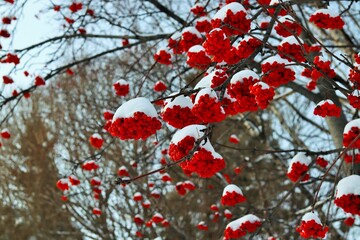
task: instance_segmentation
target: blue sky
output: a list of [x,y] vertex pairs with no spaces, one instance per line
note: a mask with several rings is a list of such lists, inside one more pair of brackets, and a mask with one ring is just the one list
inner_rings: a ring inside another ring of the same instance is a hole
[[[1,55],[8,53],[6,52],[14,53],[14,49],[22,49],[46,39],[51,36],[55,36],[57,31],[58,26],[52,26],[49,20],[56,13],[53,11],[43,11],[50,5],[50,1],[40,1],[30,0],[25,5],[21,12],[14,13],[17,7],[17,5],[5,4],[0,7],[0,11],[3,16],[14,16],[18,18],[18,20],[12,22],[12,24],[7,26],[2,25],[2,27],[8,30],[13,35],[7,39],[1,38],[1,44],[3,48]],[[17,86],[24,88],[33,82],[34,77],[43,66],[42,65],[45,59],[44,51],[40,56],[36,57],[36,62],[31,61],[32,56],[27,55],[23,58],[18,66],[16,71],[13,70],[14,64],[1,64],[0,71],[0,76],[7,75],[13,78]],[[28,70],[32,75],[26,78],[23,73],[23,70]],[[12,89],[13,87],[6,86],[4,90],[3,94],[9,94],[9,88]],[[28,65],[27,69],[23,69],[23,64],[28,61],[34,65]],[[4,87],[1,80],[0,89]],[[23,1],[17,1],[18,6]]]

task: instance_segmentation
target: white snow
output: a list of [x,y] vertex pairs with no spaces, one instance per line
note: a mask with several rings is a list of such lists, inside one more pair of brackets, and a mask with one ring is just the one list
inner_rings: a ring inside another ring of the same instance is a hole
[[154,217],[162,218],[163,219],[164,218],[160,213],[156,212],[155,213],[153,216]]
[[[165,101],[165,106],[162,111],[163,112],[168,108],[172,108],[175,106],[181,106],[179,107],[184,108],[188,107],[191,109],[193,106],[193,104],[190,98],[191,97],[181,95],[174,98],[175,99],[170,98]],[[174,93],[169,96],[174,95],[178,94],[179,93]]]
[[196,24],[198,22],[206,22],[204,21],[208,22],[211,22],[211,19],[208,17],[204,16],[199,18],[196,20]]
[[101,179],[98,177],[96,176],[91,179],[97,182],[101,182]]
[[326,103],[330,104],[334,104],[332,100],[328,99],[327,100],[323,100],[319,102],[316,106],[321,106]]
[[336,10],[332,9],[319,9],[313,13],[312,16],[318,14],[318,13],[327,14],[331,17],[334,18],[339,16],[338,12]]
[[[21,92],[21,90],[17,84],[17,79],[13,79],[14,81],[14,83],[12,84],[3,84],[1,81],[0,86],[1,89],[2,87],[2,91],[1,93],[3,97],[8,98],[13,96],[13,92],[16,91],[17,93]],[[32,86],[32,83],[31,84]]]
[[174,33],[170,38],[170,39],[178,41],[179,39],[180,41],[181,36],[181,32],[178,32],[178,31]]
[[75,175],[71,175],[68,177],[74,180],[79,180],[78,177],[75,176]]
[[205,48],[203,46],[199,45],[195,45],[191,47],[188,51],[189,54],[189,52],[192,53],[198,53],[203,51],[204,52],[205,52]]
[[118,80],[114,83],[117,84],[118,84],[122,86],[126,85],[130,85],[129,84],[126,80],[122,79]]
[[84,165],[87,164],[96,164],[97,166],[97,163],[93,160],[88,160],[90,161],[86,161],[85,160]]
[[210,88],[203,88],[205,89],[201,89],[197,94],[194,102],[196,105],[200,99],[200,97],[205,95],[209,95],[210,99],[211,98],[217,99],[215,100],[218,101],[218,98],[216,92]]
[[222,196],[225,196],[226,194],[226,192],[232,193],[233,192],[237,193],[241,195],[243,195],[243,194],[240,188],[237,186],[233,184],[230,184],[228,185],[224,188]]
[[142,194],[140,192],[136,192],[134,195],[134,197],[142,197]]
[[6,128],[5,128],[0,132],[3,133],[9,133],[9,130]]
[[183,182],[179,181],[181,182],[177,182],[176,185],[176,186],[180,186],[183,185]]
[[202,125],[191,125],[184,127],[185,128],[179,130],[174,134],[170,143],[171,144],[176,144],[186,137],[188,136],[196,138],[194,139],[196,140],[200,138],[205,134],[203,133],[205,132],[201,131],[206,129],[206,126]]
[[69,179],[67,178],[63,178],[59,180],[62,184],[65,184],[70,185]]
[[237,101],[236,98],[231,97],[228,92],[228,89],[226,89],[224,94],[224,98],[228,99],[232,102],[236,102]]
[[[200,145],[201,148],[203,148],[208,151],[212,153],[213,158],[218,159],[223,159],[223,158],[220,154],[216,152],[211,144],[209,139],[207,138],[205,141],[207,142],[204,144],[203,145],[203,141]],[[195,151],[194,155],[196,153]]]
[[308,222],[307,221],[315,220],[315,222],[321,225],[323,224],[321,222],[317,215],[311,212],[306,213],[302,218],[302,221]]
[[[223,32],[223,30],[219,28],[215,28],[208,33],[211,35],[211,33],[219,31]],[[223,34],[223,38],[225,41],[226,37],[226,35],[224,32]]]
[[348,133],[351,129],[353,127],[355,127],[360,128],[360,118],[358,119],[353,120],[346,124],[345,128],[344,129],[344,134]]
[[151,117],[156,117],[158,116],[155,108],[147,98],[142,97],[138,97],[130,100],[121,105],[116,111],[112,120],[114,122],[116,119],[121,118],[128,118],[133,117],[135,112],[142,112]]
[[[189,125],[179,130],[174,134],[170,144],[175,144],[175,145],[186,137],[189,136],[195,138],[195,141],[201,138],[204,134],[205,133],[201,131],[206,129],[206,126],[200,125]],[[223,159],[221,155],[216,152],[211,144],[209,139],[205,139],[200,145],[200,147],[212,153],[213,158]],[[194,154],[197,153],[196,151]],[[206,142],[205,144],[203,143]]]
[[256,38],[252,36],[248,35],[246,36],[240,41],[239,42],[238,44],[234,45],[235,43],[232,45],[234,46],[238,47],[237,48],[242,45],[249,42],[252,38],[253,39],[261,41],[261,38],[264,36],[261,36],[257,35]]
[[[280,3],[280,1],[278,0],[271,0],[271,3],[270,1],[269,6],[276,5]],[[290,0],[281,0],[282,2],[286,2]]]
[[156,55],[160,55],[161,50],[162,51],[166,51],[164,52],[169,53],[169,50],[167,48],[163,47],[161,48],[159,48],[156,53]]
[[226,228],[230,228],[234,231],[240,228],[241,225],[245,222],[249,221],[251,223],[259,222],[262,220],[256,216],[252,214],[248,214],[240,218],[229,223],[226,227]]
[[360,91],[358,89],[354,90],[351,94],[351,95],[356,97],[360,97]]
[[122,177],[122,180],[126,182],[126,181],[130,181],[130,178],[128,177]]
[[202,221],[197,224],[201,226],[206,226],[205,222],[203,221]]
[[351,175],[340,180],[336,188],[336,198],[338,198],[344,195],[350,194],[359,195],[360,195],[360,176],[358,175]]
[[231,133],[230,138],[231,138],[235,139],[239,141],[240,139],[236,136],[238,135],[232,134]]
[[143,220],[143,218],[138,214],[137,214],[133,217],[136,218]]
[[182,34],[186,33],[184,32],[189,32],[195,35],[199,38],[202,38],[202,36],[200,32],[194,27],[187,27],[183,29]]
[[121,166],[121,168],[120,166],[118,170],[123,171],[128,171],[127,167],[125,166]]
[[101,182],[101,179],[98,177],[93,177],[92,179],[97,182]]
[[232,214],[230,210],[226,209],[224,210],[224,214]]
[[184,184],[195,186],[195,184],[189,180],[185,180],[187,181],[184,181]]
[[95,133],[94,134],[93,133],[91,137],[94,138],[98,139],[102,139],[103,138],[99,135],[101,134]]
[[286,16],[283,16],[279,18],[279,22],[283,23],[287,21],[290,22],[296,22],[294,18],[293,17],[289,15],[284,15]]
[[246,42],[247,42],[251,39],[255,39],[255,38],[249,35],[245,36],[239,43],[240,44]]
[[292,45],[292,44],[299,45],[305,43],[301,40],[303,39],[298,38],[298,39],[294,36],[291,36],[284,38],[280,43],[279,45],[283,45],[284,43],[288,43]]
[[195,85],[194,89],[206,88],[210,88],[211,84],[212,76],[210,76],[211,72],[210,74],[204,77]]
[[290,64],[290,62],[286,59],[281,58],[279,55],[275,55],[275,56],[270,57],[263,62],[262,64],[269,63],[271,64],[275,62],[285,64]]
[[111,110],[106,109],[102,112],[105,113],[106,112],[114,114],[115,113]]
[[155,189],[151,191],[151,195],[160,195],[161,193],[159,189]]
[[164,173],[162,176],[162,177],[171,178],[169,174],[168,173]]
[[256,83],[252,86],[261,86],[261,89],[270,89],[270,86],[264,82],[261,81]]
[[229,4],[228,4],[223,7],[217,12],[213,18],[213,19],[217,19],[224,20],[227,15],[227,11],[229,10],[235,14],[235,13],[243,11],[244,12],[246,12],[245,8],[239,3],[238,2],[234,2]]
[[200,3],[198,3],[194,5],[191,9],[194,9],[198,7],[204,8],[204,5]]
[[211,209],[215,211],[216,208],[216,212],[218,210],[218,206],[216,204],[212,204],[210,207]]
[[151,205],[151,203],[147,198],[144,202],[143,200],[143,204],[146,205]]
[[240,71],[234,75],[233,76],[231,79],[231,84],[236,84],[234,83],[240,82],[242,83],[244,78],[247,78],[252,77],[253,79],[253,81],[259,80],[260,79],[259,75],[254,72],[250,70],[244,70]]
[[319,56],[318,55],[318,60],[324,62],[330,61],[329,60],[326,56],[325,58],[326,53],[325,52],[321,52]]
[[203,88],[207,88],[211,87],[212,83],[213,80],[216,75],[220,73],[221,76],[224,72],[225,72],[226,79],[227,77],[228,76],[224,70],[222,69],[215,69],[208,73],[208,75],[204,77],[198,82],[194,88],[195,89]]

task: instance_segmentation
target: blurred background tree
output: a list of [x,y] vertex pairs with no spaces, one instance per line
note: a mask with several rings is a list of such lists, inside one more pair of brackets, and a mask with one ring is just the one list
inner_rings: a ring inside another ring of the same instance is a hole
[[[323,155],[331,164],[342,150],[342,135],[345,124],[350,120],[358,117],[358,111],[350,106],[346,98],[353,89],[347,78],[348,66],[359,47],[357,35],[360,29],[358,22],[359,6],[353,1],[330,1],[330,7],[341,12],[346,24],[342,30],[329,31],[317,28],[308,22],[310,15],[318,8],[313,1],[291,1],[279,5],[299,21],[305,30],[300,37],[306,42],[313,43],[319,41],[325,49],[338,76],[331,79],[322,79],[317,82],[318,91],[311,92],[305,87],[309,80],[301,76],[301,63],[294,67],[297,74],[296,80],[278,88],[275,98],[266,110],[228,116],[224,122],[214,124],[210,140],[215,149],[226,161],[226,168],[209,179],[185,175],[178,166],[170,166],[171,160],[163,151],[167,149],[175,129],[165,124],[156,135],[142,141],[121,141],[102,131],[105,124],[103,113],[106,109],[114,111],[124,102],[140,95],[153,100],[160,99],[187,86],[194,87],[204,76],[204,71],[194,69],[185,64],[185,55],[174,55],[170,66],[155,64],[154,55],[160,47],[166,47],[168,39],[173,33],[193,24],[197,17],[189,13],[193,1],[83,1],[80,10],[72,11],[72,1],[41,4],[38,17],[47,19],[54,26],[56,34],[36,44],[20,48],[15,43],[5,42],[1,60],[10,52],[16,52],[22,61],[21,67],[5,66],[3,75],[12,74],[16,84],[10,86],[2,85],[2,97],[0,101],[2,126],[9,128],[12,135],[10,142],[5,142],[0,157],[1,175],[0,192],[3,200],[0,204],[0,239],[135,239],[141,235],[148,239],[222,239],[224,229],[229,222],[251,212],[264,219],[263,227],[249,238],[264,239],[272,236],[278,239],[299,239],[295,228],[303,215],[313,203],[320,181],[324,181],[317,201],[316,210],[321,219],[330,227],[327,239],[355,239],[359,232],[358,221],[351,229],[344,224],[345,214],[332,204],[334,187],[339,178],[358,171],[357,166],[344,166],[339,162],[322,178],[326,169],[315,164],[316,158]],[[250,1],[256,26],[253,33],[268,37],[268,44],[247,63],[232,66],[231,70],[248,68],[261,73],[261,63],[274,54],[281,39],[276,33],[260,29],[261,21],[276,23],[268,14],[266,6]],[[310,181],[294,184],[285,177],[290,159],[298,152],[305,152],[312,160]],[[236,207],[225,207],[219,204],[223,189],[230,182],[240,186],[248,201]],[[315,104],[324,99],[330,99],[343,109],[340,117],[322,119],[311,114]],[[21,21],[21,12],[33,1],[15,1],[14,5],[2,3],[3,16],[14,15]],[[82,183],[63,193],[55,188],[57,180],[76,175]],[[130,82],[130,93],[125,97],[116,96],[112,86],[119,78]],[[143,176],[125,186],[117,183],[118,169],[123,166],[127,168],[130,178]],[[181,196],[176,189],[176,184],[190,180],[197,188]],[[104,146],[99,150],[90,146],[89,137],[97,132],[104,138]],[[223,1],[200,1],[206,8],[209,16],[213,16]],[[81,169],[82,163],[94,159],[101,167],[96,171],[88,172]],[[147,223],[156,212],[160,213],[170,224]],[[33,85],[33,78],[40,74],[46,81],[46,89]],[[154,84],[161,79],[167,86],[166,92],[154,92]],[[171,182],[163,182],[164,171],[146,174],[162,167],[171,176]],[[95,176],[101,180],[101,187],[92,186],[91,181]],[[144,220],[144,224],[134,224],[134,218],[137,214]],[[199,230],[198,225],[203,220],[209,230]],[[137,191],[144,198],[140,202],[133,199]],[[21,34],[21,27],[11,29],[13,35]],[[240,143],[229,142],[229,137],[234,134]],[[228,219],[224,216],[226,208],[234,215]],[[23,77],[23,70],[30,70],[30,78]],[[147,209],[142,204],[148,199],[152,207]],[[95,208],[102,210],[100,216],[93,213]],[[15,88],[20,95],[11,96]],[[241,38],[235,37],[232,42],[237,43]],[[156,192],[160,192],[160,198],[153,197]],[[326,6],[329,1],[317,1]],[[24,99],[29,92],[32,97]]]

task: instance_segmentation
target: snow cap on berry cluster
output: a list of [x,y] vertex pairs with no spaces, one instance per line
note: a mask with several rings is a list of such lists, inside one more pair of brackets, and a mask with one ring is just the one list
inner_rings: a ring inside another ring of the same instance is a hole
[[143,97],[139,97],[130,100],[121,105],[116,111],[113,118],[113,121],[119,118],[126,118],[133,117],[135,112],[142,112],[151,117],[157,117],[158,115],[155,108],[154,107],[148,99]]
[[222,8],[214,15],[213,19],[217,19],[224,20],[226,18],[228,10],[229,10],[234,13],[241,12],[241,11],[246,12],[245,8],[239,3],[237,2],[233,2],[231,3],[226,5]]
[[360,195],[360,176],[358,175],[351,175],[340,180],[336,188],[336,198],[340,198],[341,196],[349,194]]

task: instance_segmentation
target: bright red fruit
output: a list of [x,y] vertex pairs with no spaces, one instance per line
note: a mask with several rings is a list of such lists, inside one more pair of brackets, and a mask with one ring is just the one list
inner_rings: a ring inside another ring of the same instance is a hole
[[100,135],[96,133],[92,135],[89,140],[90,140],[90,144],[94,147],[100,149],[102,146],[104,141]]
[[69,182],[68,178],[63,178],[59,180],[58,180],[56,184],[57,187],[62,191],[70,190],[69,189]]

